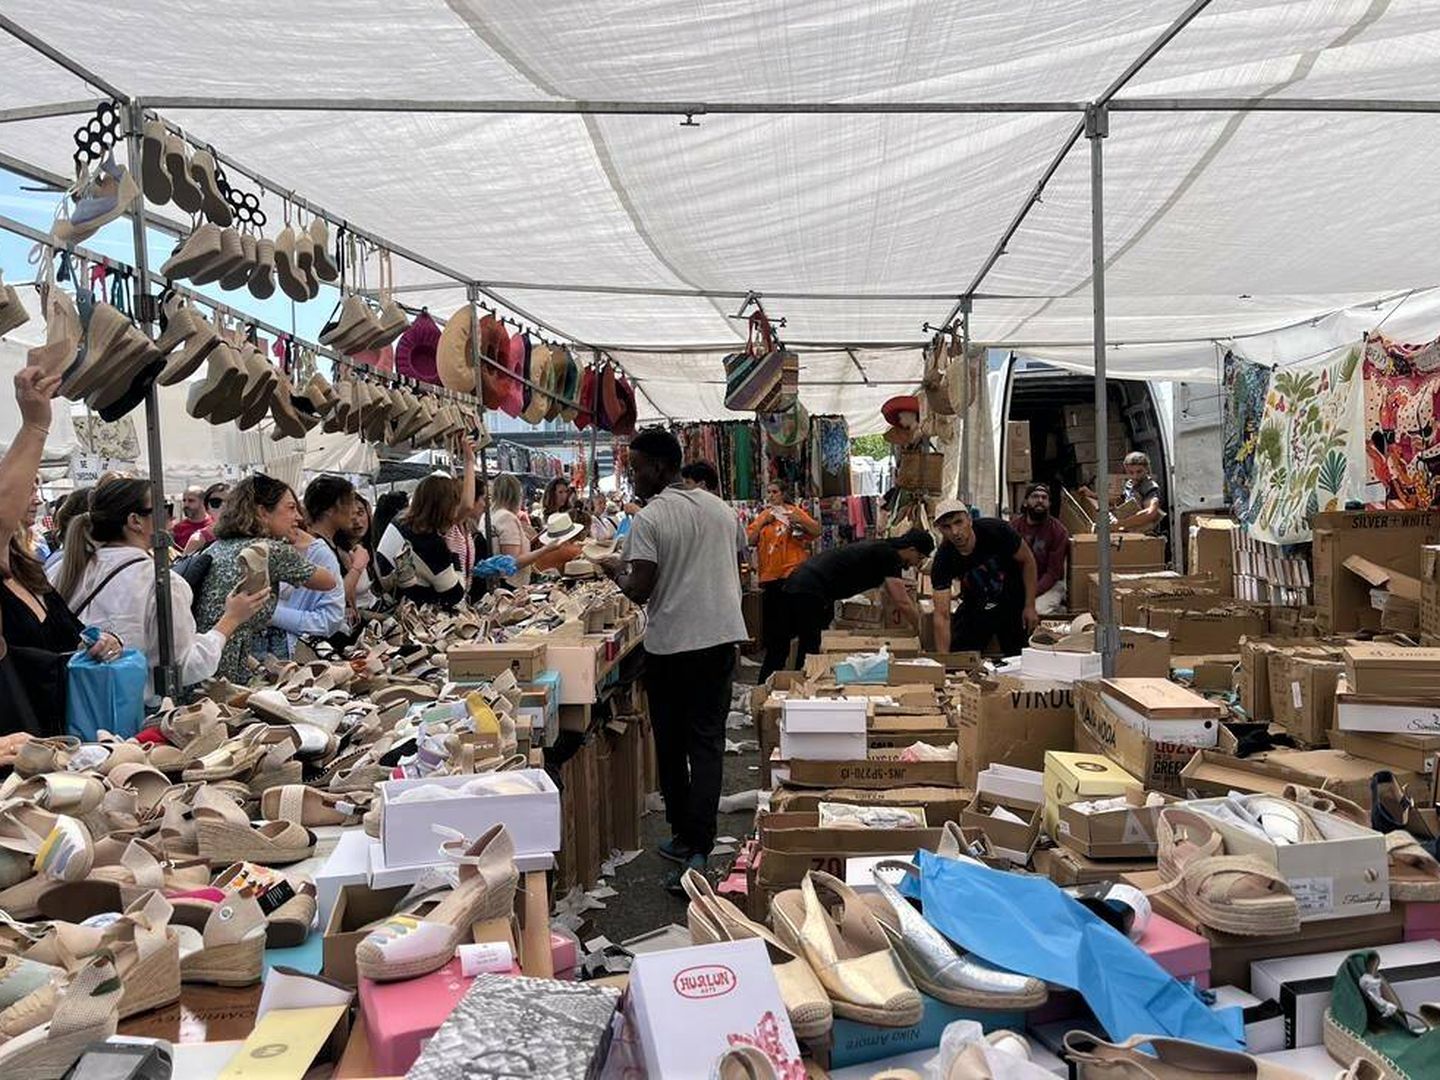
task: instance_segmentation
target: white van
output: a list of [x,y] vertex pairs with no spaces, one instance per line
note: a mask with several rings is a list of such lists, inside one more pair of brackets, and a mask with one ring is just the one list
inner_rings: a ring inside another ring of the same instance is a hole
[[[1224,512],[1221,421],[1222,395],[1218,384],[1108,378],[1109,414],[1122,419],[1130,448],[1146,452],[1165,497],[1171,553],[1186,551],[1184,531],[1193,512]],[[1068,453],[1063,416],[1065,406],[1094,404],[1094,377],[1072,372],[1038,360],[996,351],[991,353],[989,388],[995,446],[996,484],[1002,517],[1016,512],[1016,482],[1012,482],[1007,457],[1006,421],[1030,421],[1033,481],[1049,483],[1053,494],[1060,484],[1071,488],[1092,480]],[[1121,473],[1121,461],[1111,459],[1112,474]]]

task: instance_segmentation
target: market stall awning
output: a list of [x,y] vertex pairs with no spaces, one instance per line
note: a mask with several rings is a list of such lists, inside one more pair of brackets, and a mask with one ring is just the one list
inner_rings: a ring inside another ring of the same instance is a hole
[[[1430,243],[1440,212],[1425,180],[1440,160],[1440,116],[1403,104],[1440,102],[1439,7],[1396,0],[1039,1],[1025,5],[839,2],[811,8],[744,2],[591,5],[414,0],[367,4],[265,0],[221,9],[173,0],[134,5],[11,0],[3,16],[116,90],[141,99],[194,135],[348,220],[477,282],[519,314],[574,341],[610,349],[656,391],[650,415],[706,413],[724,352],[742,339],[745,325],[731,317],[748,291],[760,292],[789,342],[868,349],[918,344],[971,292],[975,340],[1080,358],[1090,342],[1090,170],[1079,110],[1120,81],[1105,150],[1108,334],[1118,361],[1159,374],[1213,370],[1214,340],[1266,332],[1440,282],[1440,256]],[[54,174],[69,173],[75,115],[16,118],[97,94],[77,75],[8,34],[0,38],[0,154]],[[431,268],[399,260],[395,274],[409,301],[449,312],[464,296]],[[817,372],[850,368],[838,402],[859,419],[880,397],[843,354],[823,351],[808,363]],[[1185,13],[1199,11],[1141,67],[1134,67]],[[1262,111],[1296,103],[1330,103],[1331,112]],[[911,354],[889,372],[919,370]],[[1187,107],[1155,112],[1159,97]],[[1044,177],[1040,201],[1020,215]]]

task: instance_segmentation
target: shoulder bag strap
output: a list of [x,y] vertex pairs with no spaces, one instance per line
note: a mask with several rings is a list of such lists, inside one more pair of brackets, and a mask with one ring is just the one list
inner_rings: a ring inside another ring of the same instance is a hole
[[93,601],[110,583],[118,574],[127,569],[140,563],[148,561],[148,556],[141,555],[118,566],[110,571],[86,597],[84,601],[72,610],[75,616],[79,617]]

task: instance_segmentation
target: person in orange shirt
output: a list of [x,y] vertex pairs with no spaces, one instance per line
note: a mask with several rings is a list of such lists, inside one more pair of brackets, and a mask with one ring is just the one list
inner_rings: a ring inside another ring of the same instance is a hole
[[785,579],[810,556],[813,539],[821,534],[821,525],[799,506],[787,502],[786,486],[780,480],[771,480],[766,489],[768,506],[753,520],[747,531],[747,539],[757,550],[758,580],[762,587],[764,656],[759,678],[762,683],[772,672],[787,667],[791,637],[782,589]]

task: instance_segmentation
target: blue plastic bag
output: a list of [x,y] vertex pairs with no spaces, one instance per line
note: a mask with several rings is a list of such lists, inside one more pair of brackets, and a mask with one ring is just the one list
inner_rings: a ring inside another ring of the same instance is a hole
[[[918,851],[921,878],[918,890],[925,917],[949,939],[992,964],[1079,991],[1112,1040],[1122,1041],[1136,1034],[1164,1035],[1233,1050],[1242,1048],[1232,1025],[1210,1011],[1190,988],[1172,977],[1142,950],[1045,878],[1011,874]],[[915,896],[913,882],[905,881],[901,892]]]
[[485,559],[476,564],[473,570],[473,576],[479,577],[492,576],[512,576],[518,573],[518,565],[515,557],[506,555],[497,555]]
[[[66,717],[67,733],[84,741],[96,741],[99,731],[104,730],[120,738],[130,738],[137,734],[143,725],[145,691],[149,673],[147,656],[132,648],[125,648],[116,660],[103,662],[90,657],[86,651],[77,651],[68,662]],[[87,649],[99,635],[91,628],[81,638]]]

